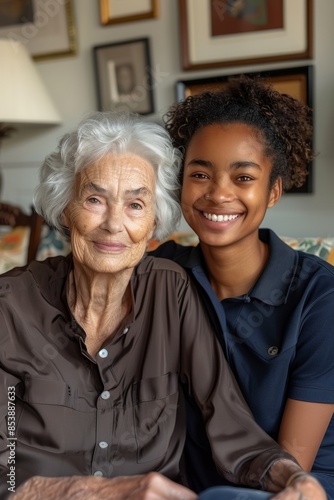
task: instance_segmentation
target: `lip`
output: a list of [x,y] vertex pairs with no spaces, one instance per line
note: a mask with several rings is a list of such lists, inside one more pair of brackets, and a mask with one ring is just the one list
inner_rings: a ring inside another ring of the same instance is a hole
[[102,241],[96,240],[98,241],[93,241],[94,246],[99,250],[103,252],[112,253],[120,253],[126,249],[127,247],[123,243],[119,242],[110,242]]

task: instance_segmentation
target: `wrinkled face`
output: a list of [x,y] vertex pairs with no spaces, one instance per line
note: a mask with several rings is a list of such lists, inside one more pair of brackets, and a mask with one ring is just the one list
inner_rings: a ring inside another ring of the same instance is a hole
[[70,229],[72,249],[74,260],[96,272],[107,273],[119,272],[134,267],[142,257],[146,249],[147,242],[152,236],[155,223],[155,174],[152,165],[139,156],[132,154],[116,155],[110,154],[90,165],[78,175],[76,180],[73,200],[64,211],[63,218],[64,224]]
[[183,214],[187,222],[198,235],[200,240],[210,246],[222,246],[234,243],[250,235],[257,235],[258,228],[264,218],[267,208],[273,206],[278,200],[281,194],[281,183],[279,179],[269,191],[269,182],[272,165],[271,160],[265,155],[263,145],[259,136],[253,128],[241,123],[210,125],[198,130],[192,138],[186,150],[181,201]]

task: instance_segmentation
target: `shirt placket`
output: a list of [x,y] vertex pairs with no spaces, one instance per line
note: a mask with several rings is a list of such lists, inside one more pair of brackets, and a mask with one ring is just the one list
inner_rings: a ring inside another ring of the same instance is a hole
[[[95,359],[103,388],[97,399],[96,406],[96,442],[92,462],[92,474],[101,477],[113,477],[113,469],[112,460],[115,449],[114,436],[113,432],[114,426],[115,411],[117,411],[113,404],[113,393],[112,389],[118,382],[115,377],[114,372],[111,368],[112,361],[111,350],[111,345],[110,345],[99,350]],[[128,332],[127,326],[122,333],[125,334]]]

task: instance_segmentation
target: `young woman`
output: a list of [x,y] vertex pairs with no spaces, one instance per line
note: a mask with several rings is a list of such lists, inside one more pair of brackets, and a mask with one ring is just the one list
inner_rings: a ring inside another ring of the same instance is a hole
[[[166,118],[166,126],[175,145],[183,152],[182,189],[181,203],[185,219],[198,236],[201,243],[196,248],[182,247],[170,242],[159,247],[155,255],[173,259],[185,267],[195,282],[215,326],[216,335],[257,422],[301,463],[303,468],[314,473],[326,489],[329,498],[334,498],[334,268],[319,258],[292,250],[269,229],[259,229],[267,209],[273,207],[287,188],[303,185],[307,174],[307,162],[312,160],[310,110],[297,100],[274,91],[270,86],[257,80],[242,77],[232,82],[221,92],[191,96],[171,109]],[[190,483],[197,491],[222,482],[215,472],[200,419],[192,402],[188,400],[188,435],[186,455]]]

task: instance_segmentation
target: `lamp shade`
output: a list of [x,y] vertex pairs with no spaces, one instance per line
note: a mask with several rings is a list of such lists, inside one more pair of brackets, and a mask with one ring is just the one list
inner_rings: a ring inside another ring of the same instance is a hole
[[0,39],[0,123],[13,124],[17,125],[22,124],[56,124],[62,121],[40,77],[33,60],[26,48],[20,43],[12,40]]

